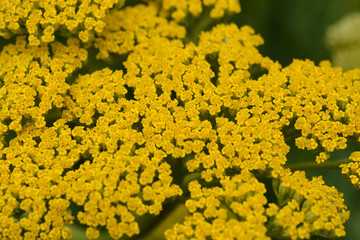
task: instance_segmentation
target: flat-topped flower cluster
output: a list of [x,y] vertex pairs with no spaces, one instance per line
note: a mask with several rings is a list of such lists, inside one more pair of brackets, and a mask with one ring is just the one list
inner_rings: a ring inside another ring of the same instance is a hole
[[[349,137],[359,142],[360,126],[360,69],[345,72],[324,61],[318,66],[308,60],[296,60],[286,68],[259,53],[256,47],[264,42],[249,26],[239,27],[233,24],[218,24],[211,30],[200,34],[198,43],[184,43],[188,33],[186,21],[208,12],[210,19],[241,11],[239,2],[234,0],[173,1],[169,0],[146,1],[142,4],[120,8],[125,1],[14,1],[0,0],[0,33],[5,37],[12,37],[0,52],[0,239],[71,239],[70,224],[86,225],[86,237],[96,239],[104,229],[114,240],[141,234],[142,215],[160,215],[169,202],[184,200],[189,213],[185,219],[164,232],[166,239],[268,239],[272,238],[307,239],[314,235],[330,238],[345,236],[344,223],[350,218],[342,196],[334,187],[328,187],[320,177],[308,180],[303,171],[290,171],[286,166],[289,147],[285,139],[294,131],[299,134],[296,138],[296,146],[301,149],[321,149],[317,162],[324,163],[335,149],[346,149]],[[348,176],[355,187],[359,187],[360,163],[359,151],[350,156],[351,161],[342,165],[342,172]],[[97,58],[116,68],[90,69],[90,52],[95,52]],[[267,192],[274,192],[278,202],[269,202]],[[184,184],[188,174],[199,175],[196,179]],[[263,178],[272,179],[274,185],[269,187],[263,182]]]

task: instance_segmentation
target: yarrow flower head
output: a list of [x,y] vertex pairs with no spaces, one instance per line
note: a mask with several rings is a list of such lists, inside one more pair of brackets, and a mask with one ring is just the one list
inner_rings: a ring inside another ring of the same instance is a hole
[[10,44],[4,47],[0,54],[0,65],[2,66],[0,70],[0,123],[1,133],[6,133],[9,129],[17,132],[21,131],[23,122],[32,121],[36,126],[41,127],[46,125],[45,118],[51,110],[59,109],[64,106],[64,98],[69,87],[67,80],[70,75],[77,69],[81,67],[87,58],[87,51],[79,46],[79,40],[75,39],[68,39],[66,44],[55,42],[49,45],[33,46],[29,46],[29,44],[23,36],[18,36],[15,44]]
[[186,205],[191,215],[185,218],[185,221],[181,224],[177,224],[171,229],[166,231],[165,235],[167,239],[204,239],[208,238],[215,239],[271,239],[265,235],[267,230],[264,224],[267,220],[265,213],[266,198],[264,194],[266,191],[265,186],[261,183],[250,173],[245,171],[240,174],[233,177],[225,177],[221,182],[221,187],[203,187],[196,181],[190,182],[189,187],[191,195],[191,199],[186,201]]
[[293,173],[289,171],[284,171],[282,176],[273,180],[273,185],[275,193],[278,199],[278,204],[270,206],[267,213],[271,218],[267,225],[270,229],[269,235],[287,237],[293,239],[308,239],[312,235],[322,236],[326,238],[331,238],[345,235],[343,223],[348,220],[349,214],[343,202],[342,195],[338,193],[334,187],[327,187],[321,177],[315,177],[310,181],[305,177],[305,173],[297,171]]
[[103,20],[108,12],[113,8],[120,7],[124,4],[125,0],[105,0],[85,1],[81,0],[59,1],[44,0],[40,1],[36,0],[31,0],[27,1],[21,0],[0,0],[0,36],[9,38],[13,35],[17,35],[28,34],[28,40],[30,45],[38,45],[41,43],[49,43],[55,41],[55,32],[69,36],[75,34],[84,42],[88,42],[94,32],[101,32],[105,24]]
[[[148,222],[159,220],[178,204],[185,206],[188,215],[163,231],[165,239],[309,239],[313,236],[334,238],[345,236],[344,224],[350,217],[342,195],[336,188],[327,186],[321,177],[307,178],[304,171],[293,171],[287,157],[290,150],[288,139],[295,138],[295,146],[300,149],[315,150],[319,153],[313,164],[328,164],[332,151],[347,148],[348,139],[360,143],[360,70],[344,72],[325,61],[316,66],[311,60],[295,60],[286,68],[259,53],[257,48],[264,41],[251,27],[226,24],[208,25],[211,30],[201,32],[195,40],[189,26],[205,19],[215,19],[240,11],[239,1],[164,1],[149,1],[120,8],[125,1],[5,1],[0,6],[1,34],[14,40],[2,47],[0,55],[0,239],[72,239],[72,230],[81,227],[86,238],[95,239],[106,233],[111,239],[124,239],[144,236],[149,232]],[[359,152],[355,150],[341,168],[355,186],[359,188]]]

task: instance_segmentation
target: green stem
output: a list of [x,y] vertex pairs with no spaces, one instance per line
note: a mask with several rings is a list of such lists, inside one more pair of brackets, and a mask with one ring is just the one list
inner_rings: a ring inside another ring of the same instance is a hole
[[215,24],[216,20],[212,19],[210,16],[210,9],[205,9],[196,23],[188,29],[188,33],[184,41],[186,44],[190,42],[197,43],[199,38],[199,34],[203,31],[210,27],[210,26]]
[[182,202],[176,201],[174,201],[164,206],[162,211],[161,211],[159,215],[155,216],[148,214],[143,216],[139,218],[139,221],[137,221],[139,224],[140,230],[140,234],[136,236],[135,236],[131,239],[142,239],[153,230],[157,228],[161,223],[161,222],[169,216],[176,208]]
[[182,179],[181,187],[183,191],[183,192],[187,192],[188,191],[188,187],[189,183],[195,180],[200,180],[201,178],[201,173],[199,172],[193,172],[191,173],[190,173],[184,176],[183,181]]
[[285,139],[286,142],[295,138],[301,136],[301,131],[296,129],[293,127],[288,129],[287,129],[283,131],[283,132]]
[[309,162],[305,162],[290,164],[285,165],[286,168],[290,168],[292,171],[297,170],[305,170],[324,169],[339,169],[339,167],[341,164],[345,164],[351,162],[351,160],[347,158],[345,159],[344,159],[333,161],[328,161],[323,163]]

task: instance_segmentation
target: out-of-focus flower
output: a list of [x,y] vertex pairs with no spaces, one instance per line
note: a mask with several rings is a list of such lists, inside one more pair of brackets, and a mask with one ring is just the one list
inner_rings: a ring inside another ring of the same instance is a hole
[[326,44],[332,54],[332,61],[336,66],[340,66],[345,69],[352,69],[360,67],[360,60],[358,56],[360,55],[360,31],[359,33],[360,25],[360,12],[354,12],[348,14],[337,22],[329,27],[328,28],[326,34]]

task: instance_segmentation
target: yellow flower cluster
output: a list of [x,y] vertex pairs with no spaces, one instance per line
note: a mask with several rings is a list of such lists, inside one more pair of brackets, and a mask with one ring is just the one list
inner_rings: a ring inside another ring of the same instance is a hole
[[[57,1],[5,1],[0,7],[0,19],[5,14],[10,14],[0,31],[17,33],[16,23],[23,23],[24,16],[38,16],[34,32],[26,22],[28,38],[18,35],[15,44],[7,44],[0,53],[0,204],[0,239],[70,239],[72,235],[68,225],[78,222],[86,227],[86,237],[95,240],[105,229],[113,240],[140,235],[142,217],[159,215],[169,201],[178,201],[179,196],[186,198],[185,204],[190,214],[184,221],[176,224],[165,232],[166,239],[268,239],[275,238],[308,239],[313,235],[331,238],[345,236],[344,223],[350,216],[337,189],[326,186],[321,178],[306,179],[304,172],[292,172],[286,168],[286,155],[290,149],[286,142],[292,131],[297,131],[296,146],[302,149],[322,149],[316,161],[324,162],[334,150],[347,148],[347,138],[354,137],[359,143],[360,125],[360,70],[344,72],[323,61],[318,67],[311,61],[296,60],[286,68],[259,53],[256,47],[264,42],[249,26],[239,28],[234,24],[220,24],[208,32],[201,33],[198,43],[184,44],[187,32],[181,22],[188,14],[197,16],[207,9],[212,17],[221,17],[225,11],[238,12],[240,8],[238,1],[212,0],[197,1],[166,0],[107,11],[123,1]],[[88,54],[79,40],[69,38],[66,44],[44,38],[40,45],[31,39],[42,36],[39,29],[46,27],[78,33],[82,41],[87,42],[87,34],[80,29],[95,30],[94,41],[85,46],[97,50],[97,57],[109,61],[120,56],[125,60],[115,66],[116,70],[108,68],[80,74],[76,70],[87,64]],[[353,162],[342,166],[344,174],[348,175],[355,186],[359,186],[359,151],[350,155]],[[183,185],[187,173],[198,174],[199,178]],[[273,190],[279,202],[270,202],[266,195]],[[75,14],[70,23],[65,22],[69,13]],[[265,183],[265,179],[273,180],[273,189]],[[47,17],[55,9],[53,23]]]
[[151,3],[148,5],[138,5],[135,7],[128,7],[122,10],[115,10],[106,16],[104,30],[96,35],[94,46],[99,50],[98,58],[105,59],[109,57],[109,53],[125,54],[133,50],[135,45],[148,44],[148,40],[157,36],[166,37],[173,39],[183,39],[185,36],[185,28],[172,21],[168,22],[165,18],[158,16],[159,7],[155,4]]
[[9,0],[0,0],[0,37],[9,38],[14,35],[25,34],[29,34],[28,39],[30,45],[38,45],[42,42],[47,44],[55,40],[54,32],[67,35],[78,34],[78,36],[83,42],[87,42],[94,32],[101,32],[105,24],[103,20],[109,10],[116,6],[120,7],[124,4],[125,0],[96,0],[92,1],[78,0],[60,0],[56,1],[48,0]]
[[273,180],[273,185],[275,193],[278,198],[278,204],[270,203],[266,214],[271,217],[267,225],[269,228],[269,235],[277,237],[280,236],[285,238],[298,239],[309,239],[311,235],[316,235],[328,238],[332,238],[346,235],[343,224],[348,220],[349,214],[343,202],[342,195],[338,193],[334,187],[327,187],[321,177],[315,177],[310,181],[306,178],[305,173],[297,171],[293,173],[285,170],[279,178]]
[[351,182],[356,188],[360,188],[360,152],[358,151],[356,151],[351,154],[349,158],[352,161],[349,163],[340,165],[340,168],[342,168],[342,174],[348,176]]
[[[118,239],[125,235],[132,236],[139,233],[139,228],[134,216],[141,216],[147,213],[157,215],[161,212],[163,203],[169,198],[182,194],[182,190],[176,185],[172,184],[171,168],[168,162],[169,157],[164,150],[151,144],[149,138],[162,138],[158,135],[145,135],[145,131],[151,131],[152,127],[146,125],[142,120],[148,120],[151,125],[151,110],[146,106],[145,102],[139,101],[127,100],[125,96],[128,92],[128,84],[121,71],[113,72],[107,68],[89,75],[80,76],[70,88],[70,94],[71,98],[67,99],[69,112],[64,111],[63,116],[69,122],[92,126],[91,128],[77,126],[73,128],[73,135],[87,155],[79,169],[69,172],[64,179],[69,183],[70,189],[67,193],[67,198],[84,209],[77,214],[79,222],[88,226],[86,234],[89,239],[97,238],[102,227],[106,228],[112,238]],[[146,111],[141,114],[139,111],[142,107]]]
[[265,213],[265,205],[267,201],[264,195],[266,191],[264,184],[260,183],[250,172],[245,171],[233,177],[225,177],[221,182],[221,186],[217,187],[203,187],[196,181],[190,182],[189,187],[191,195],[191,200],[186,201],[186,206],[191,214],[191,216],[186,217],[182,224],[175,224],[173,228],[166,231],[165,234],[166,239],[172,240],[181,239],[257,239],[269,240],[270,239],[266,234],[267,229],[264,224],[267,220]]
[[1,150],[1,159],[0,224],[1,225],[0,234],[1,239],[71,239],[71,232],[69,228],[64,226],[64,224],[71,224],[74,218],[69,211],[70,201],[65,197],[71,184],[63,178],[65,171],[70,169],[79,158],[81,151],[76,141],[71,138],[71,129],[65,125],[63,120],[58,120],[50,127],[37,128],[29,123],[25,125],[20,133],[11,141],[9,146]]
[[282,69],[285,76],[289,79],[287,88],[291,91],[290,95],[284,99],[286,104],[291,110],[296,118],[294,126],[297,130],[301,130],[301,137],[296,139],[296,145],[301,149],[307,149],[312,150],[321,146],[324,150],[317,158],[317,162],[323,162],[329,157],[329,153],[337,149],[345,149],[347,146],[347,137],[359,134],[360,127],[358,123],[360,119],[358,102],[359,96],[360,84],[355,80],[360,76],[360,72],[356,70],[343,74],[341,68],[332,68],[329,62],[322,62],[319,66],[315,66],[313,62],[295,60],[289,67]]
[[2,135],[9,130],[20,132],[24,123],[28,121],[34,122],[37,127],[42,127],[46,125],[45,118],[49,111],[56,108],[59,109],[64,106],[64,101],[69,85],[66,81],[76,69],[80,68],[87,57],[87,51],[81,48],[77,39],[69,39],[65,45],[59,42],[55,42],[48,45],[34,46],[30,46],[22,35],[16,38],[16,43],[5,46],[0,53],[0,130]]

